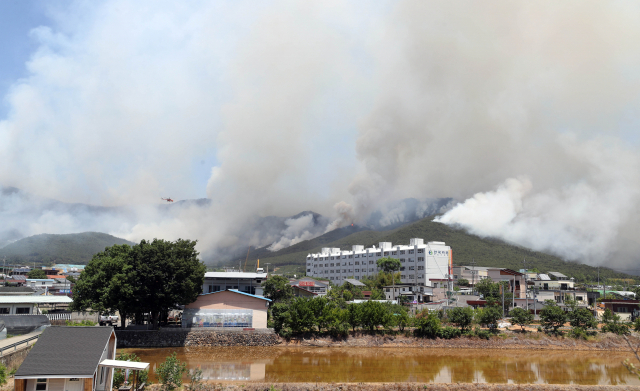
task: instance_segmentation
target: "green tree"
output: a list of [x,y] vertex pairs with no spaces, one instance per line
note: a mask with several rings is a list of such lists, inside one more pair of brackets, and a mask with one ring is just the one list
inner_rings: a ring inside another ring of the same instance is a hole
[[590,328],[597,328],[597,322],[592,312],[585,308],[575,308],[568,313],[570,324],[573,328],[579,328],[583,330],[586,330]]
[[385,257],[377,260],[377,266],[385,272],[391,276],[393,290],[392,299],[395,295],[395,278],[394,273],[400,270],[401,264],[400,260],[393,258],[389,257]]
[[457,285],[460,286],[464,286],[466,287],[470,285],[470,284],[468,280],[463,278],[459,278],[457,281]]
[[534,319],[534,315],[530,313],[531,312],[520,307],[516,307],[510,311],[509,315],[512,323],[521,326],[521,329],[524,333],[524,327],[531,323]]
[[196,241],[179,239],[174,242],[155,239],[151,242],[143,240],[138,244],[131,247],[127,245],[114,245],[95,255],[80,276],[75,287],[72,309],[85,311],[88,307],[101,312],[119,312],[123,327],[128,315],[140,313],[151,313],[154,327],[157,328],[160,315],[165,314],[181,305],[192,303],[202,291],[202,287],[206,267],[198,258],[198,253],[195,249]]
[[[116,389],[120,388],[124,383],[124,369],[115,369],[113,377],[113,387]],[[116,356],[116,360],[126,361],[141,362],[141,359],[134,353],[120,353]],[[142,370],[138,371],[137,378],[138,384],[146,383],[148,379],[148,370]]]
[[477,313],[478,319],[478,323],[483,324],[490,328],[494,332],[497,330],[498,322],[502,317],[502,311],[500,307],[496,306],[487,306]]
[[289,282],[287,278],[280,276],[271,276],[262,283],[264,290],[264,296],[269,299],[271,299],[273,303],[283,302],[287,302],[293,298],[293,289]]
[[541,323],[546,330],[553,329],[554,334],[558,332],[559,327],[563,326],[567,319],[567,315],[564,310],[557,305],[554,301],[550,300],[545,301],[546,304],[541,311],[540,314]]
[[163,363],[159,364],[157,369],[155,371],[164,391],[172,391],[182,386],[182,377],[187,371],[187,364],[178,360],[176,352],[174,352],[169,356],[167,357]]
[[629,325],[621,322],[620,316],[614,313],[608,308],[604,312],[602,319],[603,325],[601,330],[603,333],[607,332],[611,332],[620,335],[624,335],[629,333]]
[[366,302],[359,304],[362,308],[362,326],[372,331],[379,325],[383,326],[384,328],[388,328],[392,321],[392,317],[389,310],[383,303],[374,301],[366,301]]
[[352,304],[347,305],[347,322],[351,327],[354,332],[357,327],[361,327],[363,323],[363,309],[362,305],[358,304]]
[[313,331],[317,323],[309,299],[302,297],[295,298],[289,302],[288,309],[288,315],[286,319],[286,322],[293,332],[297,333],[309,331]]
[[472,307],[457,307],[447,311],[447,315],[450,322],[454,324],[462,330],[460,331],[464,331],[472,324],[474,315]]
[[47,277],[46,273],[41,269],[33,269],[28,272],[27,277],[30,279],[46,279]]
[[431,338],[435,338],[439,335],[441,328],[441,324],[440,320],[435,311],[430,311],[426,309],[415,315],[414,324],[416,333],[420,336]]

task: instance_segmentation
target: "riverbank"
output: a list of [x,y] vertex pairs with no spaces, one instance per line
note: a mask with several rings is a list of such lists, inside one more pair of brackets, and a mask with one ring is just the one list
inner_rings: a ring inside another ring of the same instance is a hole
[[[251,383],[253,384],[241,385],[206,384],[201,391],[328,391],[332,390],[351,391],[422,391],[426,390],[439,391],[540,391],[601,391],[640,390],[640,386],[616,385],[595,386],[589,385],[520,384],[480,384],[476,383],[458,384],[432,384],[410,383],[286,383]],[[154,385],[147,390],[154,391],[160,391],[160,385]]]
[[[345,338],[334,338],[325,336],[319,337],[313,335],[282,340],[282,346],[336,347],[399,347],[465,349],[491,349],[548,350],[597,351],[629,351],[629,346],[622,336],[610,333],[600,334],[587,340],[551,336],[541,333],[529,333],[525,334],[514,332],[494,336],[487,340],[475,337],[462,337],[451,339],[431,339],[400,335],[375,335],[355,333]],[[627,338],[637,347],[640,343],[640,335],[633,333]]]

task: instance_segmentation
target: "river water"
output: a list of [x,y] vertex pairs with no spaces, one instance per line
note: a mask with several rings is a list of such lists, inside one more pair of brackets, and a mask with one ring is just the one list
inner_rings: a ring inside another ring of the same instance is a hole
[[583,352],[519,350],[502,350],[392,348],[243,347],[187,347],[183,348],[157,348],[119,349],[119,351],[136,353],[144,362],[150,362],[150,377],[155,381],[153,369],[175,350],[180,361],[186,361],[189,368],[201,367],[205,380],[219,382],[375,382],[480,383],[527,383],[605,385],[640,385],[640,380],[629,373],[621,362],[628,358],[633,358],[631,354],[611,352]]

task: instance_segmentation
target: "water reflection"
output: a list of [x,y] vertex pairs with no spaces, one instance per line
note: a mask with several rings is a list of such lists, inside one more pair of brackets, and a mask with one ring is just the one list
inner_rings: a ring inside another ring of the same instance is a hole
[[180,359],[188,363],[189,368],[201,367],[204,378],[211,381],[319,382],[411,382],[444,383],[508,383],[529,384],[534,383],[557,384],[606,385],[640,384],[639,380],[628,372],[621,362],[631,355],[622,353],[598,352],[524,351],[422,349],[414,348],[352,348],[224,347],[188,347],[184,348],[126,349],[122,351],[134,352],[154,368],[175,350]]

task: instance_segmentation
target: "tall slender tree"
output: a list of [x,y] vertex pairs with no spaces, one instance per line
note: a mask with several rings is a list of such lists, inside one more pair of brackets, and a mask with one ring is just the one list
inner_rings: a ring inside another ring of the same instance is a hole
[[382,269],[386,272],[391,274],[392,284],[392,300],[395,295],[395,277],[394,273],[400,269],[401,263],[399,259],[388,257],[384,257],[386,258],[381,258],[377,260],[377,266]]

